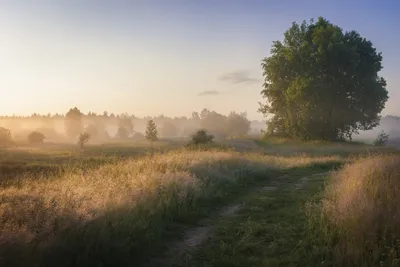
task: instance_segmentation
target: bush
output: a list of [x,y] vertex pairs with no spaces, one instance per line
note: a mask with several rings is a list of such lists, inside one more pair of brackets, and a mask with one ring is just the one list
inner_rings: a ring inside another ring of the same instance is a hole
[[43,143],[45,138],[44,134],[43,134],[40,132],[35,131],[31,132],[28,136],[28,142],[31,144],[39,144]]
[[0,146],[7,146],[11,145],[13,141],[12,140],[11,131],[8,129],[1,127],[0,128]]
[[389,139],[389,135],[387,134],[382,130],[378,135],[374,142],[374,145],[377,146],[385,146],[387,143]]
[[196,144],[194,145],[203,144],[209,144],[213,142],[214,136],[209,134],[208,134],[206,130],[198,130],[197,132],[192,135],[191,140],[191,144]]
[[330,244],[327,250],[332,251],[335,266],[399,266],[400,218],[400,196],[399,192],[400,182],[400,156],[377,156],[355,162],[346,166],[334,176],[332,184],[326,188],[322,209],[323,227],[320,234],[326,233],[327,241],[323,244]]

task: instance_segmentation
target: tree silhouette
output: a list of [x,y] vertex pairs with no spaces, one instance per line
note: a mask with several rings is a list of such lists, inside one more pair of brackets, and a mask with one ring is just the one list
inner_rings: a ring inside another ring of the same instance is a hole
[[250,130],[250,122],[246,117],[246,113],[239,114],[235,112],[231,112],[227,118],[226,123],[226,130],[230,137],[237,137],[247,135]]
[[45,138],[44,134],[40,132],[34,131],[35,132],[31,132],[28,136],[28,142],[31,144],[39,144],[43,143],[43,142]]
[[84,132],[80,134],[78,140],[78,144],[80,148],[81,153],[82,152],[84,148],[84,146],[90,139],[90,134],[86,132]]
[[272,46],[270,57],[264,59],[262,65],[265,81],[262,92],[267,101],[266,105],[262,103],[259,111],[270,118],[267,124],[268,128],[267,133],[298,139],[322,139],[327,140],[350,139],[352,135],[360,130],[370,130],[379,123],[379,114],[382,110],[388,98],[386,87],[386,81],[377,74],[382,68],[382,55],[376,51],[371,42],[362,37],[356,31],[344,32],[337,26],[322,18],[316,22],[311,21],[300,24],[294,23],[285,33],[283,42],[275,41]]
[[195,133],[192,135],[191,139],[191,143],[197,145],[201,144],[205,144],[212,143],[214,136],[207,133],[207,131],[203,129],[199,130]]
[[12,138],[11,131],[8,129],[1,127],[0,128],[0,146],[4,146],[3,147],[8,146],[13,143]]
[[150,141],[152,150],[153,152],[153,143],[158,140],[158,134],[156,125],[153,120],[149,120],[146,128],[145,137],[148,141]]

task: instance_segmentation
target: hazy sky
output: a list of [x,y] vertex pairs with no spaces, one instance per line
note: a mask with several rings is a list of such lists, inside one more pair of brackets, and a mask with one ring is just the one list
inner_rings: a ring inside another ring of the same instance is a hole
[[331,1],[207,0],[146,0],[139,1],[105,0],[44,0],[8,1],[0,0],[0,114],[23,114],[55,112],[64,113],[72,106],[77,106],[84,112],[91,111],[128,112],[138,116],[163,114],[171,116],[191,115],[191,111],[209,108],[225,114],[231,110],[248,112],[249,118],[258,119],[263,118],[257,111],[261,87],[261,59],[268,55],[273,40],[281,40],[284,32],[293,22],[323,16],[346,30],[356,29],[364,37],[371,40],[377,49],[383,53],[384,69],[381,74],[387,79],[390,97],[383,114],[400,115],[399,98],[400,72],[400,1]]

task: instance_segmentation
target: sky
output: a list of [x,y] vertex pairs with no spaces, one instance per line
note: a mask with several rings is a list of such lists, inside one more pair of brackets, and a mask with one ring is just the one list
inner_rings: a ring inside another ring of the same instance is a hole
[[89,111],[101,113],[105,110],[116,113],[126,112],[138,116],[155,116],[161,114],[169,116],[190,116],[192,111],[201,111],[204,107],[225,114],[230,111],[247,112],[249,119],[262,119],[262,114],[257,112],[259,101],[263,101],[261,94],[262,79],[261,60],[268,56],[273,40],[283,40],[283,34],[294,21],[299,22],[322,16],[346,30],[356,30],[364,37],[372,41],[378,52],[382,52],[384,70],[380,73],[386,80],[390,98],[382,114],[400,115],[400,89],[400,53],[399,49],[400,1],[349,1],[333,0],[326,1],[306,0],[302,1],[234,0],[60,0],[0,0],[0,115],[26,115],[34,113],[65,113],[70,108],[76,106],[85,113]]

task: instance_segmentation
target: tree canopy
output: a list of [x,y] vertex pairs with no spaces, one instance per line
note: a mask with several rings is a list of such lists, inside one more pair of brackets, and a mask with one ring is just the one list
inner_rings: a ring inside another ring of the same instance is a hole
[[192,135],[191,140],[191,144],[196,144],[194,145],[203,144],[207,144],[212,142],[214,137],[213,135],[207,133],[207,131],[203,129],[197,131]]
[[251,122],[247,119],[247,115],[248,114],[244,113],[239,114],[235,112],[231,112],[227,118],[226,123],[226,130],[229,135],[233,137],[243,136],[247,134],[250,130],[250,126]]
[[261,104],[259,111],[267,117],[267,133],[297,139],[319,139],[328,140],[351,139],[352,135],[360,130],[370,130],[379,123],[380,114],[388,98],[385,79],[379,76],[378,72],[382,69],[382,55],[376,51],[371,42],[362,37],[355,31],[344,32],[342,29],[323,18],[319,18],[317,22],[312,21],[299,24],[295,23],[285,32],[283,42],[279,41],[273,42],[270,56],[262,60],[262,66],[265,82],[263,86],[262,95],[267,100],[265,104]]
[[157,127],[153,120],[149,120],[146,128],[145,137],[148,141],[153,142],[158,140],[158,136]]

